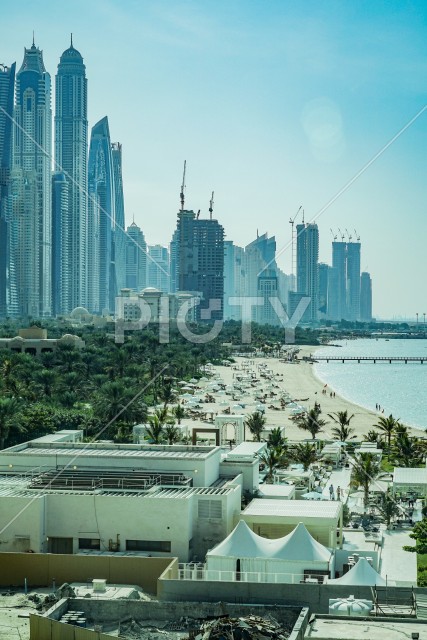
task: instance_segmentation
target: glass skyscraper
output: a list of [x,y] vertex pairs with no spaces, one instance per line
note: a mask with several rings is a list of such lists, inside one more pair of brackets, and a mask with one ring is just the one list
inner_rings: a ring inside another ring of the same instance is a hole
[[122,145],[119,143],[113,143],[111,149],[114,181],[115,215],[113,233],[113,239],[114,285],[111,289],[110,294],[112,298],[110,301],[110,308],[114,309],[115,302],[114,299],[126,285],[126,243],[125,220],[124,201],[122,171]]
[[57,281],[63,282],[64,290],[61,295],[61,306],[60,313],[68,313],[78,306],[87,306],[87,185],[87,139],[88,133],[87,110],[87,82],[82,55],[74,48],[71,38],[71,45],[61,56],[56,76],[55,147],[55,158],[56,170],[64,173],[68,188],[68,210],[62,229],[62,247],[68,249],[60,261],[54,260],[61,272],[57,277]]
[[13,146],[13,168],[11,176],[10,187],[12,191],[11,212],[12,259],[16,269],[17,311],[20,316],[51,316],[51,255],[52,251],[51,166],[51,79],[44,66],[42,51],[33,43],[30,49],[25,49],[23,63],[16,77],[16,91],[15,120]]
[[89,251],[96,251],[99,257],[98,278],[98,300],[93,301],[94,308],[89,310],[98,310],[102,313],[112,311],[111,304],[114,300],[115,290],[114,256],[113,245],[113,231],[115,223],[115,207],[114,176],[108,118],[104,117],[92,128],[89,152],[88,171],[89,194],[91,201],[91,217],[95,221],[99,216],[99,236],[96,247],[91,246],[95,241],[95,235],[89,239]]
[[0,186],[0,316],[14,315],[15,311],[13,301],[16,301],[16,286],[13,286],[14,269],[10,259],[10,228],[8,211],[9,199],[9,183],[12,166],[12,132],[15,79],[15,62],[9,67],[0,64]]

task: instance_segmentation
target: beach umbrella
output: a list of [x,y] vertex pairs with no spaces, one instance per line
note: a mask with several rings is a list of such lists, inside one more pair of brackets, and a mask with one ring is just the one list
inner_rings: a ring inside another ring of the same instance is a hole
[[225,401],[221,401],[219,404],[219,406],[228,406],[229,403]]
[[236,404],[232,406],[232,409],[235,410],[242,410],[243,408],[240,404]]
[[304,499],[311,500],[326,500],[327,498],[320,493],[313,491],[305,493],[300,496]]
[[191,394],[187,393],[186,393],[182,395],[182,398],[185,399],[193,399],[193,396]]
[[194,378],[192,378],[191,380],[190,378],[190,383],[195,384],[197,384],[198,380]]

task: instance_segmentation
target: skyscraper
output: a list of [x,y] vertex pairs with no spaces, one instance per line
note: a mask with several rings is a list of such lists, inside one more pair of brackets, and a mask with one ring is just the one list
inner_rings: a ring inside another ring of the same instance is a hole
[[361,285],[360,262],[360,242],[347,242],[347,276],[346,319],[353,321],[359,320],[360,316],[360,291]]
[[56,170],[64,172],[68,188],[68,211],[62,230],[63,238],[62,242],[69,247],[67,261],[62,261],[59,267],[62,272],[60,279],[66,290],[61,295],[61,313],[68,313],[77,306],[87,306],[87,237],[88,233],[87,222],[87,137],[88,133],[87,110],[87,81],[82,56],[73,46],[71,37],[71,45],[61,56],[56,76],[55,121],[55,156]]
[[12,301],[16,295],[16,286],[13,286],[14,267],[11,263],[10,244],[10,223],[8,210],[9,200],[10,175],[12,167],[12,132],[15,77],[15,62],[9,67],[0,64],[0,185],[0,316],[12,315],[15,310]]
[[263,299],[262,305],[257,305],[252,307],[252,320],[261,324],[279,324],[279,319],[271,303],[270,297],[278,297],[278,287],[277,268],[275,259],[276,249],[276,243],[274,235],[270,239],[266,233],[258,237],[245,247],[244,263],[245,281],[245,295],[252,297],[255,296]]
[[328,264],[324,263],[319,263],[318,267],[319,279],[319,289],[318,310],[321,317],[327,317],[328,311],[328,298],[329,276],[329,272],[331,268]]
[[111,148],[114,182],[115,214],[113,232],[113,251],[114,273],[114,287],[109,294],[113,297],[110,302],[110,308],[114,309],[114,299],[126,285],[126,249],[125,216],[122,171],[122,144],[118,143],[112,143]]
[[368,322],[372,321],[372,282],[370,274],[367,272],[362,272],[361,277],[360,304],[360,320],[363,322]]
[[[184,291],[199,292],[203,295],[197,314],[197,319],[223,319],[224,267],[224,230],[217,220],[211,219],[197,219],[194,211],[181,209],[178,215],[179,257],[179,290]],[[209,312],[202,312],[209,309]]]
[[297,225],[297,293],[310,298],[310,302],[303,317],[303,321],[313,322],[317,321],[319,283],[318,272],[319,236],[317,224],[303,224]]
[[70,288],[73,286],[68,271],[65,267],[72,261],[72,244],[68,233],[69,219],[69,206],[70,186],[66,176],[63,172],[55,172],[52,177],[52,313],[54,316],[69,313]]
[[179,228],[175,229],[169,246],[170,260],[170,290],[172,294],[179,290]]
[[[19,315],[51,316],[51,239],[52,235],[51,220],[52,216],[51,205],[51,79],[44,66],[42,52],[33,42],[30,49],[24,49],[24,59],[21,67],[16,76],[16,92],[13,161],[13,175],[11,179],[14,191],[12,210],[12,222],[13,248],[17,279],[18,311]],[[37,309],[34,299],[38,300]]]
[[147,269],[147,286],[155,288],[165,293],[169,293],[170,289],[170,276],[169,272],[170,268],[169,261],[169,252],[167,248],[161,245],[148,246]]
[[147,286],[147,247],[143,233],[139,227],[134,222],[126,229],[126,287],[133,290],[138,293]]
[[115,294],[115,280],[113,244],[113,230],[115,223],[115,207],[114,176],[108,118],[104,117],[92,128],[89,152],[88,171],[89,194],[91,199],[91,218],[94,222],[99,215],[99,265],[98,270],[99,302],[98,306],[101,313],[105,311],[112,311],[111,304]]
[[334,241],[332,244],[332,267],[334,270],[334,286],[330,288],[329,318],[340,321],[346,318],[347,314],[347,246],[345,242],[340,242]]

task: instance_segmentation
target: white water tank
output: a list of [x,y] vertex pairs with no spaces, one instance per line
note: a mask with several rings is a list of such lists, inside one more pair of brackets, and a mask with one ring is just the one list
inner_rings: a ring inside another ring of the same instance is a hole
[[345,598],[329,599],[329,614],[341,616],[360,616],[362,617],[369,616],[373,606],[372,601],[357,598],[353,595],[348,596],[350,597]]
[[97,593],[104,593],[106,590],[106,586],[107,580],[105,579],[93,579],[92,584],[93,582],[93,591]]

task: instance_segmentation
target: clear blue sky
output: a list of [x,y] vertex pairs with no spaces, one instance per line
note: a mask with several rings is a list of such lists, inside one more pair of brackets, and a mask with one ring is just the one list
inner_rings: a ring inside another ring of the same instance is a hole
[[[427,2],[419,1],[250,0],[75,0],[71,3],[22,0],[3,10],[0,23],[0,63],[22,62],[24,46],[30,46],[34,28],[36,44],[44,51],[45,64],[53,79],[61,52],[68,47],[70,31],[85,61],[89,85],[89,126],[108,114],[112,139],[123,143],[125,203],[128,224],[134,215],[149,243],[168,244],[176,223],[183,159],[188,160],[186,205],[207,215],[211,190],[215,190],[215,215],[225,227],[227,238],[243,245],[254,239],[257,230],[276,235],[278,249],[285,248],[277,261],[288,273],[290,269],[290,218],[302,204],[308,222],[427,104]],[[318,218],[322,260],[331,262],[331,229],[356,229],[362,240],[362,269],[371,271],[374,287],[374,313],[382,317],[422,315],[427,309],[427,110]]]

